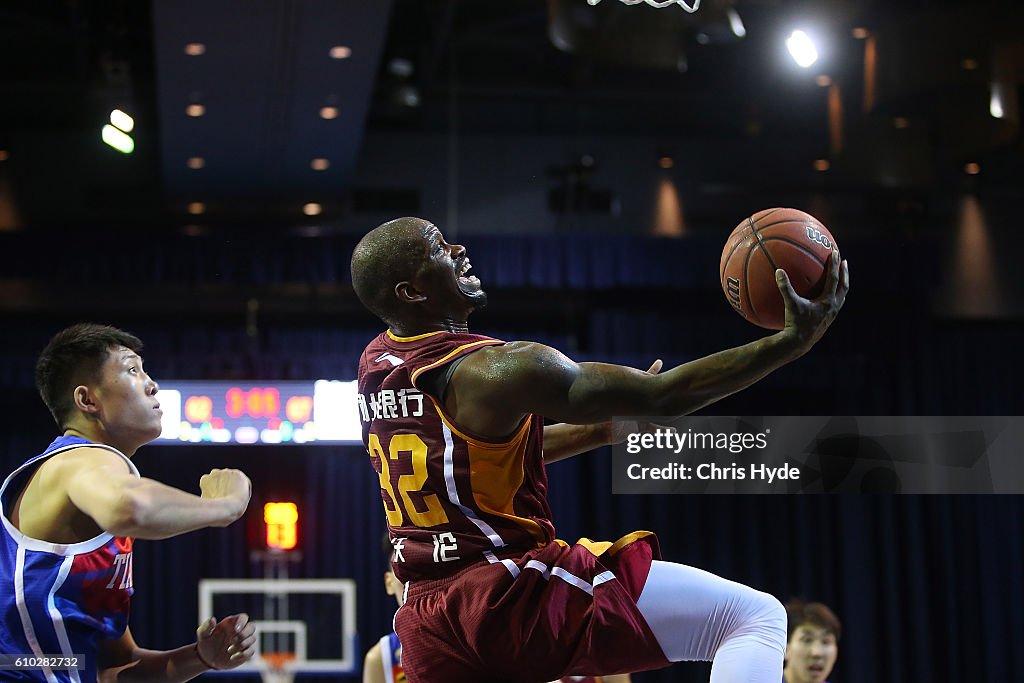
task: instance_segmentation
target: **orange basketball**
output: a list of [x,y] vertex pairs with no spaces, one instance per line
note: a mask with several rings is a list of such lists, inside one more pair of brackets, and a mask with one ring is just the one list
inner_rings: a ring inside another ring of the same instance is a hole
[[832,249],[838,248],[830,231],[811,215],[792,208],[773,208],[757,212],[740,223],[727,240],[721,257],[720,276],[722,288],[730,304],[747,320],[764,328],[778,330],[784,328],[785,316],[784,301],[776,283],[775,270],[780,267],[786,271],[795,291],[803,297],[812,298],[819,296],[823,290]]

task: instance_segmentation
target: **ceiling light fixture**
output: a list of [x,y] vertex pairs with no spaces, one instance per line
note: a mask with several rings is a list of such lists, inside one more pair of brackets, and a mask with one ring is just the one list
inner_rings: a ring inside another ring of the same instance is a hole
[[318,203],[314,203],[306,203],[302,208],[303,213],[307,216],[314,216],[322,214],[322,206]]
[[109,123],[101,128],[101,138],[107,145],[125,154],[131,154],[134,150],[134,142],[133,138]]
[[119,109],[115,109],[110,112],[110,123],[123,132],[128,133],[132,131],[134,127],[134,121],[131,116]]
[[352,53],[351,47],[341,45],[330,47],[329,53],[330,57],[337,60],[346,59],[350,57]]
[[202,169],[205,165],[205,158],[196,156],[198,157],[191,157],[187,160],[186,164],[188,168],[195,170]]
[[390,60],[388,64],[388,72],[395,76],[402,78],[409,78],[414,72],[414,64],[408,59],[400,57],[397,57]]
[[819,55],[816,47],[813,41],[808,34],[801,30],[794,30],[786,41],[786,46],[793,58],[800,67],[807,68],[814,64],[817,60]]
[[205,113],[205,109],[204,105],[195,103],[187,106],[185,112],[190,117],[202,117]]
[[991,88],[990,101],[990,114],[993,118],[1002,119],[1005,117],[1005,110],[1003,104],[1003,99],[1002,95],[1003,89],[1002,84],[994,83]]
[[315,158],[311,160],[310,166],[314,170],[319,171],[323,171],[328,169],[330,165],[330,161],[325,158]]
[[199,56],[204,54],[206,50],[205,44],[196,42],[185,44],[184,51],[186,55],[193,56]]
[[338,114],[338,108],[331,106],[327,106],[320,109],[320,117],[327,120],[331,120],[337,118]]
[[738,13],[732,8],[727,8],[726,13],[730,26],[730,28],[735,36],[741,38],[746,37],[746,29]]

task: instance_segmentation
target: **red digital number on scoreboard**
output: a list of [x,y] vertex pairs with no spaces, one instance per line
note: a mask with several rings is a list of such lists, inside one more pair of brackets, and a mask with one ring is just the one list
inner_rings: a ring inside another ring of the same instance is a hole
[[233,387],[226,392],[226,413],[233,418],[238,418],[244,415],[253,418],[274,417],[280,412],[280,395],[278,390],[274,388],[254,388],[247,391],[237,387]]

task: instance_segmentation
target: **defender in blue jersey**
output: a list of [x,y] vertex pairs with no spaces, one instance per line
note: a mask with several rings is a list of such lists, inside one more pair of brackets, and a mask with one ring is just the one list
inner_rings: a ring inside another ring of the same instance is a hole
[[[401,661],[401,644],[396,633],[392,632],[382,637],[369,649],[364,658],[363,674],[362,683],[408,683]],[[394,597],[399,608],[404,604],[404,584],[396,577],[389,565],[383,576],[384,589],[387,594]],[[382,546],[390,564],[393,548],[389,534],[385,534]]]
[[41,355],[36,368],[37,388],[63,434],[8,476],[0,488],[0,652],[37,657],[84,655],[83,669],[41,666],[25,671],[3,671],[3,680],[44,681],[48,683],[95,683],[99,681],[185,681],[209,669],[234,668],[253,656],[255,636],[246,614],[201,624],[196,643],[169,651],[144,650],[135,643],[128,627],[132,582],[132,538],[162,539],[207,526],[225,526],[239,518],[247,506],[251,487],[247,476],[236,470],[214,470],[200,479],[201,497],[141,477],[130,459],[138,448],[160,435],[161,425],[156,383],[144,372],[140,353],[142,344],[136,337],[112,327],[81,323],[56,334]]

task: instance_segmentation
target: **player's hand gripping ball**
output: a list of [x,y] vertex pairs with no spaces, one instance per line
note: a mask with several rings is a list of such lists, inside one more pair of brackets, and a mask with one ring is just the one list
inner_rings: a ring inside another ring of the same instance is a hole
[[792,208],[773,208],[760,211],[742,221],[728,238],[721,257],[720,276],[723,291],[732,307],[748,321],[767,329],[782,330],[785,322],[785,305],[774,274],[777,268],[785,270],[796,293],[805,298],[814,299],[822,293],[826,279],[829,260],[833,249],[838,249],[834,238],[827,228],[811,215]]

